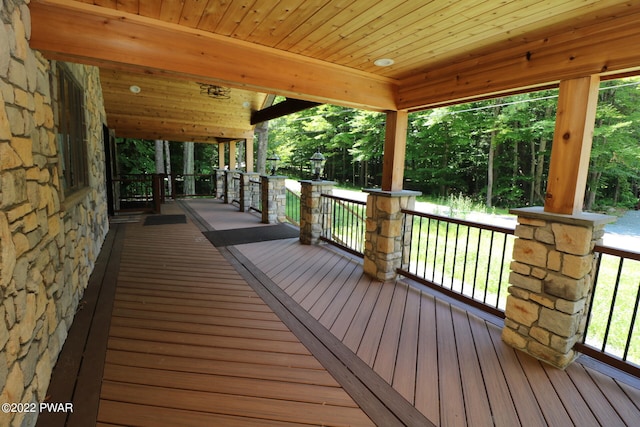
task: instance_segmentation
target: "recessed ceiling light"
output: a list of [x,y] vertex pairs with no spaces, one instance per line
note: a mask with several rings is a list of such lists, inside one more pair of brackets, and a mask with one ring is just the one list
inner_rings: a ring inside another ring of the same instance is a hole
[[140,93],[141,89],[139,86],[135,85],[131,85],[129,89],[132,93],[136,94]]
[[381,58],[376,60],[375,59],[374,63],[376,66],[385,67],[390,66],[394,64],[394,60],[389,58]]

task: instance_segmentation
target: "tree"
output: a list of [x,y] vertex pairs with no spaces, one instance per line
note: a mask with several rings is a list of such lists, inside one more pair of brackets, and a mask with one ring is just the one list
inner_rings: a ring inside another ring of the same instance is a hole
[[183,159],[184,189],[184,194],[189,195],[195,194],[194,164],[194,142],[184,142],[183,145],[184,152]]

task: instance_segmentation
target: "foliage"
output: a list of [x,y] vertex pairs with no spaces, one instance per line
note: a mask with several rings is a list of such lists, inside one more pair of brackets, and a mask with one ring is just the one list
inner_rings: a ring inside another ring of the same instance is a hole
[[[476,202],[484,199],[488,207],[496,206],[506,208],[543,204],[556,116],[557,90],[542,91],[413,113],[409,115],[404,188],[417,190],[428,196],[446,198],[452,195],[462,194]],[[325,177],[340,183],[363,187],[380,186],[385,130],[385,114],[327,105],[324,105],[273,120],[270,126],[270,149],[282,157],[282,172],[301,178],[310,177],[309,158],[317,149],[326,156]],[[585,205],[585,209],[602,209],[609,206],[633,207],[637,202],[640,183],[640,153],[637,137],[640,133],[640,78],[602,82],[601,86]]]
[[[117,138],[117,161],[119,174],[123,175],[130,174],[151,174],[156,172],[155,159],[155,142],[152,140]],[[216,144],[195,144],[194,149],[194,173],[199,174],[207,174],[212,173],[217,168],[218,162],[218,148]],[[182,142],[169,142],[170,150],[171,169],[174,173],[183,174],[183,164],[184,151]]]

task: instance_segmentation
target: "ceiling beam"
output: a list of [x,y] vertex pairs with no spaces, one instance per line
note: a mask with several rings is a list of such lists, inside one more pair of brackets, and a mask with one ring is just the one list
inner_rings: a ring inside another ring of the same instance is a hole
[[316,102],[301,100],[292,98],[288,98],[284,101],[279,103],[251,113],[251,119],[250,124],[255,125],[259,123],[294,113],[317,106],[322,104]]
[[227,128],[216,125],[210,125],[180,121],[163,118],[138,117],[126,114],[110,114],[108,118],[109,122],[109,127],[115,130],[116,134],[121,137],[152,139],[161,139],[175,141],[216,142],[219,138],[240,139],[244,139],[253,137],[253,130]]
[[556,86],[560,81],[593,75],[606,76],[620,76],[640,69],[640,50],[633,47],[640,45],[640,6],[636,5],[624,13],[609,19],[603,19],[565,32],[538,38],[512,48],[495,49],[484,55],[461,61],[446,63],[400,81],[398,108],[415,110],[473,101],[485,98]]
[[193,81],[213,82],[262,92],[275,93],[296,98],[381,111],[395,108],[396,80],[267,47],[136,15],[70,0],[33,0],[30,6],[32,24],[31,47],[42,52],[50,59],[73,61],[107,68],[159,75],[165,74]]

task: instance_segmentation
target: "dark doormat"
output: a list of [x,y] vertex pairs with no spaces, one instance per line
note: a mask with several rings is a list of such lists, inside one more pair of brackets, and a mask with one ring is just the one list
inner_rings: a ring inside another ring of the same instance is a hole
[[286,224],[277,224],[277,225],[254,227],[248,228],[208,231],[203,233],[208,240],[216,247],[230,246],[248,243],[299,237],[300,233],[299,229]]
[[186,223],[186,216],[182,214],[178,215],[157,215],[147,216],[144,222],[144,226],[153,225],[181,224]]

